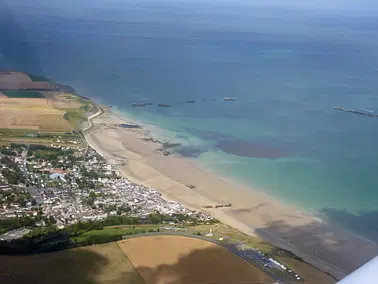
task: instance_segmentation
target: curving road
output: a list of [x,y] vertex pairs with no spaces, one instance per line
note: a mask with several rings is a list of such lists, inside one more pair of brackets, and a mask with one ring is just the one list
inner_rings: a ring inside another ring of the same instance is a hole
[[87,118],[89,125],[89,126],[83,129],[82,130],[83,135],[84,133],[85,132],[89,130],[89,129],[93,127],[92,120],[93,119],[103,114],[104,112],[105,111],[101,108],[97,106],[96,106],[98,109],[98,111],[94,114],[90,116]]

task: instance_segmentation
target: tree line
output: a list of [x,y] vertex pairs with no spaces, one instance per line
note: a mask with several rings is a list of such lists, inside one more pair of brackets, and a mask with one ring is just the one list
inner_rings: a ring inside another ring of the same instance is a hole
[[[179,222],[192,217],[186,215],[180,214],[172,216],[157,213],[153,213],[144,218],[133,217],[129,216],[109,216],[102,221],[97,221],[79,222],[60,230],[53,226],[50,219],[49,226],[36,228],[32,231],[20,239],[9,241],[0,241],[0,254],[29,254],[54,251],[86,245],[104,243],[114,241],[121,240],[124,235],[136,234],[157,231],[152,229],[146,230],[136,230],[132,229],[125,231],[120,231],[116,234],[97,234],[81,239],[77,237],[94,230],[103,230],[105,226],[130,225],[149,224],[162,224],[172,220]],[[28,217],[17,220],[16,228],[32,226],[33,220]],[[0,227],[4,225],[8,228],[13,227],[6,223],[0,223]]]

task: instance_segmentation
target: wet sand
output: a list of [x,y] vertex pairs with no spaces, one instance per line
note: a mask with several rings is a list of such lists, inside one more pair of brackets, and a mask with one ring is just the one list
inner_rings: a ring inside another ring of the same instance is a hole
[[[178,201],[190,208],[207,212],[220,221],[250,235],[256,235],[268,242],[293,252],[307,262],[340,279],[378,254],[377,246],[373,243],[341,230],[336,229],[310,216],[303,213],[300,209],[287,205],[257,189],[249,188],[223,178],[202,168],[193,160],[175,155],[164,156],[162,152],[156,150],[162,146],[155,141],[147,140],[143,129],[121,127],[120,124],[124,124],[128,121],[108,111],[92,120],[93,126],[86,134],[86,138],[89,144],[113,164],[117,165],[124,176],[132,180],[155,188],[163,194],[166,198]],[[233,207],[204,209],[203,206],[221,204],[231,203]],[[190,189],[185,185],[192,184],[197,188]]]

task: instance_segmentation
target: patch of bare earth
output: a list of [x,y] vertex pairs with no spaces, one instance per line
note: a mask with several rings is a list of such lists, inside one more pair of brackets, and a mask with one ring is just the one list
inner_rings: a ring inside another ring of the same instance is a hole
[[200,239],[182,236],[149,236],[129,239],[117,242],[147,284],[182,284],[205,283],[272,283],[273,281],[263,272],[245,260],[235,255],[222,246]]

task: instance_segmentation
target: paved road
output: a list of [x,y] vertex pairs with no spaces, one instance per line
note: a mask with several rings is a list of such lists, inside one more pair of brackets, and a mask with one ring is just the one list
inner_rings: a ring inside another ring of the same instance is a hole
[[103,114],[104,112],[105,111],[101,108],[97,106],[96,106],[98,109],[98,111],[94,114],[90,116],[87,118],[89,123],[88,127],[84,128],[82,131],[82,133],[86,141],[86,147],[84,156],[86,157],[87,152],[88,150],[89,144],[87,139],[85,133],[86,132],[93,127],[92,119],[93,119]]
[[82,131],[83,133],[87,131],[91,128],[92,128],[93,124],[92,123],[92,119],[93,119],[103,114],[104,112],[102,108],[98,107],[97,106],[98,110],[95,114],[94,114],[90,116],[87,118],[89,123],[89,126],[83,129]]

